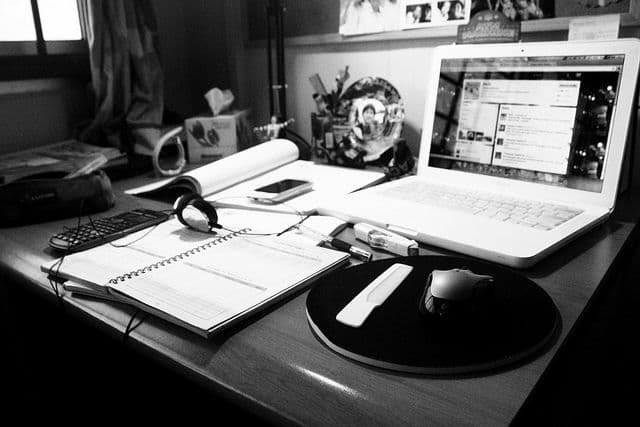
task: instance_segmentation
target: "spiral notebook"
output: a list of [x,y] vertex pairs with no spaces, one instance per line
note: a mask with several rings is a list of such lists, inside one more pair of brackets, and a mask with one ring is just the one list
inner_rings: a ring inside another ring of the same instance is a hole
[[272,237],[252,236],[250,228],[213,236],[187,230],[176,221],[169,221],[160,225],[146,235],[144,230],[129,237],[129,244],[118,241],[65,257],[42,265],[41,270],[55,278],[75,281],[98,292],[106,292],[115,299],[130,304],[205,337],[220,331],[308,284],[317,277],[336,268],[348,260],[348,254],[321,247],[298,245],[293,242]]

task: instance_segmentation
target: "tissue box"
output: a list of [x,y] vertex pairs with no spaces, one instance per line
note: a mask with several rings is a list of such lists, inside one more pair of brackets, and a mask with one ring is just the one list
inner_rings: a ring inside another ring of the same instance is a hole
[[241,124],[246,113],[245,111],[239,111],[226,114],[222,114],[214,117],[208,116],[190,118],[185,120],[185,129],[187,136],[187,141],[188,159],[190,163],[209,162],[235,153],[239,150],[238,135]]

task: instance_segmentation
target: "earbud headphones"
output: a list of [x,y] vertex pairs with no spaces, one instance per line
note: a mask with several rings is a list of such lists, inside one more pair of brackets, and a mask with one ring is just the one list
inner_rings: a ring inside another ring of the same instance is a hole
[[173,206],[174,212],[181,223],[190,228],[204,232],[208,232],[215,228],[219,229],[224,228],[218,222],[218,216],[215,208],[209,203],[204,200],[199,194],[193,193],[188,193],[177,198]]

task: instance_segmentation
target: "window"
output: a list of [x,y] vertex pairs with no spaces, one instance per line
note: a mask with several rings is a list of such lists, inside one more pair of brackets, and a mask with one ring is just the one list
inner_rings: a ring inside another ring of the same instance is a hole
[[86,9],[84,0],[0,0],[0,80],[8,80],[47,77],[70,76],[82,74],[88,75],[88,51],[85,34],[86,24]]

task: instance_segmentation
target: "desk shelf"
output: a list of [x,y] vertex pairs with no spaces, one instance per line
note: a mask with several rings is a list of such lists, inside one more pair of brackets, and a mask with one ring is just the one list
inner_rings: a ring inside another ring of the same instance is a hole
[[[343,36],[337,33],[290,37],[284,39],[287,47],[335,44],[340,45],[344,44],[392,41],[425,40],[428,44],[441,43],[441,38],[450,42],[454,41],[457,35],[457,26],[444,26],[442,27],[435,27],[395,31],[355,36]],[[568,31],[571,20],[576,17],[559,17],[546,19],[526,21],[522,22],[523,39],[528,34]],[[621,13],[621,27],[640,26],[640,19],[630,13]]]

